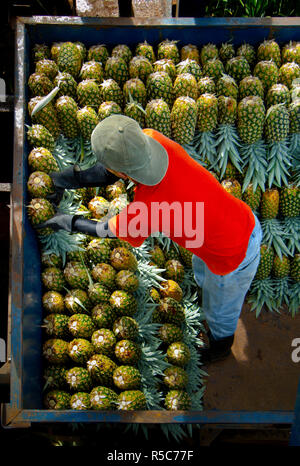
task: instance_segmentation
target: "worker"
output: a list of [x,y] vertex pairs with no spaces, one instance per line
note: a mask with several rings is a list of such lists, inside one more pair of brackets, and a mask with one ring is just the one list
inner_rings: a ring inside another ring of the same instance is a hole
[[79,232],[98,237],[117,237],[128,242],[135,247],[140,246],[149,235],[159,231],[165,234],[177,243],[193,253],[192,262],[195,281],[202,290],[202,305],[208,327],[208,344],[201,350],[202,362],[206,364],[227,357],[231,352],[235,331],[245,297],[256,272],[260,257],[260,246],[262,235],[260,223],[248,205],[228,193],[210,172],[189,156],[182,146],[153,129],[141,129],[136,121],[123,115],[113,115],[100,122],[95,128],[91,136],[92,149],[98,160],[96,165],[86,170],[82,170],[76,165],[61,172],[54,172],[50,174],[56,189],[54,202],[59,203],[65,189],[108,185],[120,179],[130,179],[136,184],[134,198],[119,214],[105,221],[93,221],[77,215],[67,215],[57,211],[56,215],[38,227],[50,227],[54,230],[62,229],[72,232]]

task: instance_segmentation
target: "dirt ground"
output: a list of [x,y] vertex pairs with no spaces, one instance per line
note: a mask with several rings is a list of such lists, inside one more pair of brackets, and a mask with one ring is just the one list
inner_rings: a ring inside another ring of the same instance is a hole
[[295,403],[300,374],[300,362],[296,363],[292,361],[291,355],[293,350],[292,343],[293,339],[300,338],[300,314],[293,318],[286,311],[280,314],[262,311],[259,317],[255,318],[255,313],[249,311],[249,307],[246,303],[239,320],[231,355],[226,360],[214,363],[204,368],[208,373],[206,391],[204,397],[204,409],[237,410],[294,410]]

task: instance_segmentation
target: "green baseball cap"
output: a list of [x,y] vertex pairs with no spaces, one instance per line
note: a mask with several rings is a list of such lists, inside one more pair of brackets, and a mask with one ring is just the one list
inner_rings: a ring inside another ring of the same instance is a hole
[[167,152],[161,144],[154,139],[146,135],[135,120],[129,117],[122,115],[113,115],[106,118],[97,125],[93,131],[91,137],[92,150],[99,160],[105,167],[125,174],[142,184],[152,186],[158,184],[163,178],[167,170],[169,161]]

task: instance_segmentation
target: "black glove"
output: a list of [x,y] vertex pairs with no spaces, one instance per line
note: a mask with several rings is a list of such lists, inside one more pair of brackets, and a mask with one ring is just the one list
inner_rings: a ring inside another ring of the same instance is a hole
[[76,216],[74,215],[70,215],[61,213],[58,211],[53,217],[45,222],[42,223],[35,226],[36,229],[41,229],[45,228],[50,227],[55,231],[57,231],[61,229],[71,232],[73,232],[73,224],[75,220]]

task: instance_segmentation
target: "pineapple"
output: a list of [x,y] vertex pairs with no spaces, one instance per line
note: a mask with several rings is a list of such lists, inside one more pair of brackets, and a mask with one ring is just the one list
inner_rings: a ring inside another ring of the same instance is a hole
[[290,41],[289,43],[284,45],[281,52],[282,57],[282,61],[283,63],[290,62],[294,62],[298,64],[300,67],[300,43],[295,41]]
[[299,78],[300,78],[300,66],[296,63],[292,62],[290,63],[286,63],[281,66],[278,73],[278,81],[283,84],[287,86],[290,90],[292,87],[293,81]]
[[39,171],[34,171],[36,172],[31,173],[28,179],[27,184],[27,188],[29,193],[31,197],[36,198],[46,198],[50,194],[54,192],[54,187],[53,182],[49,175],[43,172]]
[[164,384],[170,389],[176,390],[180,390],[185,388],[188,382],[188,376],[186,372],[182,367],[172,366],[165,369],[163,379]]
[[123,290],[115,290],[110,297],[109,302],[112,307],[118,315],[126,315],[131,316],[135,314],[137,310],[137,302],[133,295]]
[[170,390],[167,394],[165,398],[165,402],[164,403],[167,410],[188,410],[190,409],[191,401],[190,396],[185,391],[181,390]]
[[[219,51],[219,55],[224,64],[225,63],[228,62],[227,61],[235,56],[235,51],[234,46],[229,42],[225,42],[227,43],[222,43]],[[241,55],[239,52],[238,55]]]
[[137,276],[132,271],[128,270],[120,270],[117,274],[115,278],[116,287],[126,292],[133,293],[138,289],[139,285],[139,280]]
[[171,114],[170,109],[167,103],[162,99],[155,99],[148,102],[145,110],[146,112],[145,119],[146,123],[146,127],[154,129],[160,132],[167,137],[171,137]]
[[141,354],[141,350],[140,346],[136,343],[130,340],[123,339],[123,340],[118,341],[115,347],[115,355],[119,362],[124,365],[135,365],[138,361],[140,358]]
[[242,189],[240,183],[236,180],[223,180],[221,184],[221,185],[228,193],[232,195],[238,199],[242,199]]
[[35,72],[39,74],[42,74],[46,76],[52,81],[54,79],[58,72],[58,67],[56,63],[52,60],[48,59],[44,59],[40,60],[36,63]]
[[46,59],[50,58],[50,52],[49,47],[45,44],[35,44],[32,51],[33,59],[33,60],[35,63],[40,60],[42,59]]
[[170,77],[172,81],[172,83],[175,79],[177,74],[177,66],[179,66],[179,63],[176,67],[173,61],[169,59],[163,59],[156,61],[153,65],[153,71],[156,72],[166,72]]
[[237,100],[239,89],[235,80],[231,76],[224,74],[217,80],[216,87],[216,92],[217,96],[223,96],[232,97]]
[[282,279],[288,276],[290,272],[290,261],[288,257],[284,256],[281,258],[277,255],[274,256],[273,264],[272,273],[275,278]]
[[196,126],[197,118],[197,104],[194,99],[186,96],[181,96],[176,99],[173,106],[171,113],[171,122],[172,136],[175,141],[180,144],[188,144],[192,142],[194,135]]
[[184,73],[189,73],[193,75],[197,81],[202,77],[202,71],[200,66],[197,61],[189,59],[184,59],[186,60],[182,61],[176,65],[176,71],[177,75]]
[[174,62],[175,66],[180,60],[180,56],[179,51],[177,45],[177,41],[171,41],[167,39],[158,44],[158,48],[157,55],[158,59],[162,59],[167,58],[165,59],[170,59]]
[[91,390],[92,386],[92,380],[88,370],[82,367],[73,367],[67,371],[66,378],[67,383],[71,391],[82,391],[87,392]]
[[184,271],[184,267],[178,260],[174,259],[170,259],[165,263],[165,267],[166,271],[165,270],[165,275],[167,279],[170,279],[180,283],[184,278],[185,273]]
[[142,82],[146,83],[149,75],[154,72],[153,71],[153,67],[150,61],[146,58],[142,56],[135,56],[137,57],[133,57],[129,64],[129,72],[130,78],[139,78]]
[[78,262],[68,262],[64,270],[64,275],[65,279],[69,286],[76,289],[78,288],[84,290],[88,289],[89,283],[89,277],[85,267],[82,263]]
[[270,276],[273,265],[274,257],[274,252],[273,248],[269,247],[265,244],[262,244],[260,248],[260,260],[255,277],[255,279],[262,280],[267,278]]
[[34,73],[32,74],[31,74],[28,80],[28,85],[31,92],[33,96],[44,96],[50,93],[53,88],[54,87],[52,82],[46,75],[38,73]]
[[158,334],[158,338],[165,344],[169,345],[175,342],[181,341],[183,338],[183,333],[181,329],[177,326],[172,324],[164,323],[159,329]]
[[82,62],[84,62],[85,61],[87,52],[86,49],[85,45],[81,42],[79,41],[78,41],[74,42],[74,43],[79,51],[80,53]]
[[122,91],[119,85],[115,80],[111,79],[106,79],[101,83],[99,87],[100,93],[100,98],[101,98],[100,102],[114,102],[120,106],[122,109],[123,105],[123,96]]
[[30,145],[34,147],[35,148],[42,147],[49,150],[51,152],[52,152],[54,148],[55,142],[53,135],[48,130],[45,126],[38,124],[34,124],[28,129],[27,136]]
[[157,306],[157,311],[161,318],[163,322],[172,324],[176,325],[180,325],[185,319],[185,312],[183,307],[174,299],[170,297],[166,297],[168,298],[163,298],[160,302],[158,308]]
[[94,388],[93,389],[90,393],[90,405],[93,410],[111,410],[115,409],[117,402],[118,397],[116,393],[112,390],[106,387],[100,386]]
[[45,327],[46,333],[49,337],[55,338],[59,338],[64,339],[69,337],[68,327],[68,323],[69,319],[68,316],[61,314],[49,314],[44,320]]
[[182,73],[184,74],[179,74],[176,78],[173,87],[173,94],[175,99],[176,99],[181,96],[188,96],[195,100],[197,99],[198,95],[198,91],[196,78],[191,74],[189,73]]
[[299,283],[300,281],[300,254],[295,254],[295,256],[291,259],[290,270],[290,275],[292,279],[294,282]]
[[99,121],[97,114],[93,108],[88,106],[78,110],[77,115],[77,121],[81,134],[84,139],[89,141],[92,133]]
[[73,289],[66,294],[64,298],[64,304],[67,311],[71,314],[77,314],[81,313],[85,314],[89,314],[92,306],[88,296],[87,292],[79,288],[80,289]]
[[47,339],[43,345],[42,352],[44,357],[48,363],[56,365],[63,365],[69,362],[68,347],[68,343],[61,339],[56,338],[52,339]]
[[199,96],[206,93],[214,94],[216,89],[216,87],[215,83],[213,79],[209,77],[202,77],[204,78],[200,78],[198,82],[198,90]]
[[68,96],[61,96],[56,102],[56,109],[62,131],[65,136],[69,138],[75,138],[78,134],[79,130],[77,121],[77,117],[78,107],[75,101],[72,97]]
[[110,357],[113,356],[114,352],[114,347],[116,343],[116,338],[114,334],[111,330],[104,328],[102,329],[97,330],[92,334],[91,341],[95,349],[95,353],[103,354]]
[[261,81],[258,77],[254,76],[247,76],[241,80],[239,84],[239,96],[240,100],[244,99],[246,97],[253,96],[257,96],[263,99],[264,97],[264,90],[263,85]]
[[289,185],[281,190],[279,204],[280,209],[280,213],[285,217],[296,217],[300,215],[300,189],[293,184],[289,184]]
[[78,84],[77,89],[77,97],[80,107],[88,106],[93,107],[98,107],[101,102],[101,98],[99,86],[96,80],[92,79],[85,79]]
[[277,104],[271,106],[268,110],[266,115],[265,132],[266,140],[269,142],[277,142],[282,141],[287,138],[289,131],[289,114],[288,110],[284,104]]
[[250,66],[247,60],[247,59],[242,56],[237,56],[228,60],[225,67],[226,73],[235,79],[236,82],[238,83],[247,76],[251,76],[251,71]]
[[125,340],[123,339],[135,340],[137,337],[139,332],[139,328],[137,323],[136,320],[131,317],[127,316],[122,316],[122,317],[116,320],[115,321],[113,325],[113,332],[117,339],[120,340],[120,339]]
[[99,283],[95,283],[95,284],[89,286],[88,293],[88,295],[93,304],[95,305],[103,303],[108,303],[109,301],[111,291],[107,288]]
[[161,283],[160,294],[163,297],[161,298],[170,297],[174,299],[179,302],[181,301],[183,296],[183,292],[181,288],[177,282],[173,280],[167,280]]
[[203,75],[212,78],[216,83],[221,77],[225,71],[224,66],[221,60],[217,58],[215,58],[207,60],[203,66]]
[[55,109],[52,103],[50,102],[41,109],[32,117],[32,113],[35,107],[43,98],[39,96],[31,98],[28,104],[28,110],[33,122],[44,126],[52,135],[55,140],[57,139],[60,133],[60,129]]
[[100,63],[93,60],[83,63],[83,64],[81,68],[79,76],[80,80],[93,79],[99,84],[102,83],[102,82],[104,78],[104,74],[103,69],[101,63]]
[[168,73],[164,72],[154,72],[149,75],[146,85],[148,101],[159,99],[163,99],[169,106],[171,108],[173,101],[173,86],[172,81]]
[[59,268],[53,267],[48,267],[42,272],[41,276],[42,282],[44,286],[47,290],[51,290],[59,292],[63,292],[65,285],[65,280],[63,272]]
[[43,402],[46,409],[55,410],[63,410],[70,409],[70,405],[71,395],[68,393],[64,391],[60,390],[52,390],[45,395]]
[[220,124],[230,125],[234,124],[237,117],[237,102],[235,98],[231,97],[226,97],[222,95],[218,97],[218,119]]
[[104,285],[108,288],[112,290],[116,288],[116,272],[114,268],[110,265],[106,263],[97,263],[93,268],[91,273],[94,280]]
[[178,366],[185,366],[188,362],[190,358],[190,351],[188,347],[185,343],[181,342],[172,342],[174,343],[170,344],[167,350],[167,359],[169,363]]
[[136,47],[135,51],[135,55],[138,55],[146,57],[152,64],[155,60],[155,55],[153,49],[153,47],[145,41],[143,43],[139,43]]
[[132,53],[130,49],[127,45],[123,44],[120,44],[114,47],[113,47],[111,55],[113,57],[119,57],[121,58],[128,64],[132,58]]
[[54,81],[55,86],[59,86],[59,90],[57,94],[57,97],[66,96],[72,97],[74,99],[76,98],[77,84],[76,80],[74,78],[70,73],[64,72],[59,72],[55,78]]
[[199,63],[200,59],[199,51],[197,46],[193,44],[187,44],[181,48],[180,54],[181,56],[181,60],[184,61],[188,59],[195,61],[197,62],[195,63]]
[[139,388],[141,381],[141,375],[139,371],[135,367],[126,365],[127,366],[120,366],[114,371],[113,376],[113,380],[116,387],[121,390],[130,390]]
[[300,99],[298,98],[291,102],[291,103],[288,108],[290,121],[290,127],[289,129],[291,134],[298,133],[300,133],[300,117],[299,119],[300,111]]
[[87,315],[83,314],[73,314],[69,319],[68,323],[68,327],[70,332],[73,336],[75,338],[90,339],[93,333],[96,329],[96,327],[91,317]]
[[59,53],[60,48],[63,43],[64,42],[54,42],[51,47],[50,52],[51,59],[55,61],[57,64],[57,61]]
[[105,191],[106,198],[110,201],[111,201],[116,198],[123,194],[126,194],[126,187],[124,181],[120,180],[119,180],[114,183],[114,184],[106,186]]
[[212,94],[206,93],[200,96],[197,101],[197,105],[198,115],[197,125],[198,129],[202,132],[211,131],[216,128],[217,124],[218,110],[218,102],[217,97]]
[[262,82],[265,94],[267,93],[268,89],[278,82],[279,74],[278,68],[276,64],[272,61],[260,61],[255,65],[254,70],[254,76],[257,76],[261,81]]
[[124,84],[129,78],[129,74],[128,67],[125,61],[121,58],[117,56],[113,57],[111,57],[107,59],[105,66],[105,74],[106,78],[111,78],[115,80],[119,85],[122,88]]
[[121,392],[117,399],[117,405],[119,410],[131,411],[134,410],[145,410],[147,406],[147,403],[146,398],[143,392],[139,390],[127,390],[122,392]]
[[262,192],[260,187],[258,186],[255,191],[254,191],[252,182],[250,183],[244,192],[242,197],[243,201],[249,205],[253,211],[257,211],[259,207],[261,199]]
[[113,267],[118,271],[123,270],[127,270],[135,271],[137,268],[137,261],[135,257],[131,251],[125,247],[118,247],[113,249],[110,256],[110,262]]
[[180,255],[181,259],[186,267],[191,268],[192,268],[192,259],[193,253],[190,251],[181,246],[179,246]]
[[279,210],[279,191],[275,188],[271,188],[273,189],[268,189],[262,194],[261,205],[261,217],[263,220],[268,219],[273,219],[277,217]]
[[265,116],[265,109],[263,101],[260,97],[256,96],[249,96],[241,100],[238,105],[238,129],[239,135],[243,142],[247,144],[251,144],[261,139],[262,135]]
[[130,102],[132,103],[127,103],[124,109],[124,115],[133,119],[137,121],[141,128],[145,128],[145,112],[143,108],[139,104],[135,102]]
[[113,375],[114,371],[117,367],[117,364],[108,357],[102,354],[94,354],[87,362],[87,367],[89,372],[92,377],[93,381],[98,384],[102,384],[106,386],[111,386],[113,383]]
[[48,313],[64,314],[65,312],[64,301],[64,297],[59,293],[55,291],[48,291],[42,295],[42,303],[44,310]]
[[77,364],[81,364],[83,365],[87,363],[87,362],[94,353],[94,348],[91,342],[85,339],[79,338],[77,339],[73,339],[68,345],[68,353],[71,360]]
[[106,62],[109,56],[108,50],[104,44],[98,44],[90,47],[88,51],[88,55],[87,56],[88,60],[93,60],[97,62],[99,62],[105,67]]
[[209,43],[205,45],[204,45],[201,50],[200,57],[202,65],[203,66],[207,61],[211,59],[218,58],[219,54],[216,45],[212,44],[213,43]]
[[175,259],[179,261],[180,259],[180,254],[178,249],[172,244],[169,247],[164,250],[164,254],[167,261],[168,260]]
[[48,174],[54,171],[59,171],[58,165],[55,159],[49,150],[43,147],[39,147],[32,149],[28,156],[28,164],[32,172],[33,171],[40,171]]
[[[93,218],[97,219],[101,219],[103,217],[107,214],[109,208],[109,204],[107,200],[101,196],[94,196],[96,197],[92,198],[88,204],[88,209],[91,211]],[[95,243],[92,244],[96,244],[96,241]]]
[[241,56],[245,58],[248,62],[251,68],[255,63],[256,59],[256,55],[255,48],[249,44],[245,43],[238,48],[237,52],[237,56]]
[[60,72],[67,72],[75,78],[77,78],[80,72],[82,64],[82,56],[80,51],[76,44],[69,42],[65,42],[60,46],[57,60],[57,64]]
[[[47,200],[42,198],[33,198],[27,208],[29,218],[32,225],[35,226],[40,224],[48,220],[54,216],[55,212],[54,208],[51,203]],[[39,230],[40,234],[48,234],[52,233],[52,228],[43,228],[45,229]]]
[[271,60],[276,64],[279,69],[281,65],[281,53],[280,48],[276,41],[273,39],[269,40],[266,40],[262,43],[259,46],[257,50],[257,61],[271,61]]
[[78,392],[71,396],[70,402],[70,406],[72,410],[87,410],[91,409],[90,396],[88,393],[82,392]]
[[124,97],[127,102],[129,101],[129,94],[131,94],[133,100],[138,103],[144,108],[146,105],[147,97],[147,93],[146,88],[142,80],[138,78],[133,78],[125,82],[123,87],[123,91]]
[[111,101],[112,102],[108,101],[107,102],[103,102],[99,107],[98,112],[98,116],[99,122],[110,116],[114,114],[122,114],[122,111],[120,106],[116,103]]
[[156,289],[152,287],[149,291],[149,294],[154,303],[159,303],[159,302],[161,298],[160,294],[159,293],[157,289],[156,291]]
[[289,89],[284,85],[280,84],[276,84],[269,88],[269,89],[266,96],[266,101],[267,107],[281,103],[284,103],[289,104],[290,102],[290,94]]
[[65,389],[66,387],[66,376],[67,370],[66,368],[62,366],[50,365],[45,369],[43,373],[43,377],[45,380],[45,388],[54,389]]
[[106,263],[110,262],[109,261],[111,252],[109,244],[105,239],[101,238],[96,238],[89,242],[89,243],[86,249],[88,254],[89,259],[95,264]]
[[116,313],[109,304],[108,302],[103,302],[94,306],[92,310],[91,316],[97,328],[107,328],[111,329],[116,318]]

